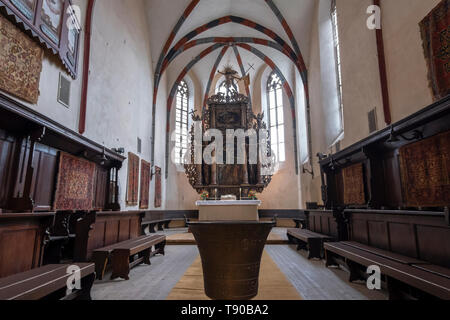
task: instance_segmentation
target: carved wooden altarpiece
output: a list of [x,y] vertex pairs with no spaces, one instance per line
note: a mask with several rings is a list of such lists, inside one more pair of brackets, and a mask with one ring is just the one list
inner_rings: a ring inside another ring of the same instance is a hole
[[[226,94],[220,93],[209,98],[207,102],[208,108],[204,110],[202,117],[193,114],[193,121],[202,121],[202,127],[203,133],[210,129],[216,129],[222,132],[224,151],[223,159],[224,164],[214,163],[210,165],[204,163],[200,165],[194,163],[194,125],[191,131],[191,147],[186,156],[191,160],[191,164],[185,164],[185,170],[190,183],[199,194],[207,190],[211,199],[219,199],[224,195],[235,195],[238,199],[247,198],[250,191],[261,193],[272,180],[271,169],[273,165],[272,161],[263,165],[259,156],[256,164],[250,164],[249,152],[254,152],[255,148],[250,148],[250,140],[247,136],[245,143],[245,164],[238,164],[237,157],[238,143],[239,139],[235,139],[234,144],[235,150],[234,154],[235,158],[234,164],[227,164],[227,146],[226,131],[230,129],[235,130],[241,129],[246,132],[252,129],[257,132],[259,141],[259,129],[266,129],[262,114],[255,115],[249,105],[249,99],[236,91],[231,78],[227,83]],[[267,134],[263,141],[267,141],[267,146],[270,146],[270,138]],[[212,142],[203,142],[202,151]],[[258,142],[257,151],[259,155],[261,147]],[[267,148],[269,156],[271,148]]]

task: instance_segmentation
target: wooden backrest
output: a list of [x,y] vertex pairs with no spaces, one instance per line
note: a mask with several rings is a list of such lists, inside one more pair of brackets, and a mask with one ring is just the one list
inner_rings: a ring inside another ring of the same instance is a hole
[[314,232],[330,236],[337,239],[339,238],[338,224],[334,216],[333,211],[315,210],[307,210],[306,212],[308,219],[308,229]]
[[123,241],[136,238],[141,235],[141,225],[143,212],[139,211],[127,211],[125,212],[108,212],[94,213],[87,215],[78,222],[75,249],[75,260],[80,262],[89,261],[95,249],[102,248]]
[[398,211],[362,210],[346,210],[345,213],[349,220],[349,234],[350,240],[362,243],[371,246],[412,257],[446,267],[450,267],[450,225],[446,221],[444,213]]
[[164,218],[164,211],[146,211],[144,216],[143,221],[152,221],[163,220]]
[[54,217],[54,213],[38,214],[25,213],[23,214],[0,214],[0,278],[27,271],[40,266],[42,262],[43,248],[43,243],[46,229],[52,225]]

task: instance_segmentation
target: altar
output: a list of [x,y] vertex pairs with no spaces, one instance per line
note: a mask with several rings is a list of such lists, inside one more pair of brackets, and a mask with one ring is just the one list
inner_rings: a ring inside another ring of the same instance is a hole
[[257,200],[247,200],[235,201],[230,200],[226,201],[197,201],[196,204],[199,209],[199,220],[202,221],[259,221],[259,216],[258,209],[261,205],[261,201]]
[[[236,208],[236,203],[213,203],[214,199],[222,199],[222,196],[233,196],[238,200],[252,199],[258,193],[262,193],[271,181],[275,165],[275,158],[270,148],[271,144],[269,131],[264,121],[264,114],[254,114],[248,97],[243,95],[236,91],[234,81],[236,72],[230,67],[226,67],[223,73],[225,76],[226,94],[221,92],[210,97],[207,101],[208,108],[203,108],[201,116],[193,112],[192,117],[193,124],[190,133],[190,144],[185,157],[185,171],[191,186],[200,194],[208,194],[207,199],[213,201],[208,205],[213,207],[215,211],[223,211],[238,210],[243,213],[252,210],[252,222],[255,218],[258,206],[240,203],[244,208]],[[203,139],[203,141],[196,141],[196,136],[207,136],[214,131],[220,138],[211,143],[211,139]],[[211,156],[211,161],[199,161],[195,155],[201,151],[203,155],[207,154]],[[229,141],[230,132],[234,133],[233,139]],[[193,125],[201,122],[200,128]],[[210,206],[204,210],[210,211]]]

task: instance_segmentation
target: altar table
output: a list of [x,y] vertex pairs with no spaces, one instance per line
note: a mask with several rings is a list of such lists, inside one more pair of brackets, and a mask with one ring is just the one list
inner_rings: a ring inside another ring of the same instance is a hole
[[261,201],[257,200],[245,200],[237,201],[232,200],[228,201],[197,201],[196,204],[199,208],[199,220],[202,221],[259,221],[259,216],[258,209],[261,205]]

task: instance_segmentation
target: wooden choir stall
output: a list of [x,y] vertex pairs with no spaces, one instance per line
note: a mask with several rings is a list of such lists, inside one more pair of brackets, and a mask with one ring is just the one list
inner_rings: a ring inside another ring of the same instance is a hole
[[419,299],[437,298],[450,299],[450,220],[449,216],[450,198],[450,98],[447,97],[404,119],[333,155],[319,155],[322,183],[322,195],[326,210],[306,210],[307,222],[304,229],[288,229],[289,239],[302,249],[310,250],[310,258],[325,258],[327,266],[344,265],[350,272],[350,281],[367,279],[366,267],[375,265],[380,267],[383,278],[383,285],[388,290],[390,299],[414,298]]
[[[150,256],[159,253],[164,254],[165,236],[145,235],[141,226],[146,211],[120,211],[119,199],[118,174],[125,157],[94,142],[33,111],[0,93],[0,299],[39,299],[43,298],[70,299],[90,299],[90,289],[96,274],[101,277],[114,260],[119,267],[112,268],[117,275],[127,279],[129,268],[140,263],[149,263]],[[86,290],[69,295],[65,294],[65,280],[71,274],[65,274],[70,265],[79,265]],[[93,254],[114,245],[106,260],[101,261]],[[129,256],[114,256],[116,252],[129,252]],[[130,257],[136,254],[145,258],[133,261]],[[144,200],[141,194],[141,207]]]

